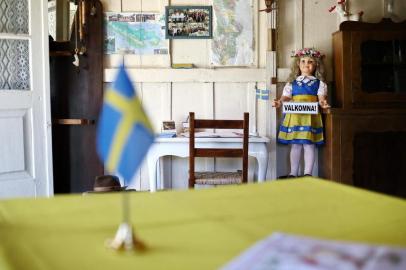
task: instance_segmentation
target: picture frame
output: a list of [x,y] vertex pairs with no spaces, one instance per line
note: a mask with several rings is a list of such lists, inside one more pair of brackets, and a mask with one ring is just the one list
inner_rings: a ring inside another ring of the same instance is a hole
[[212,14],[212,6],[165,6],[165,35],[167,39],[212,39],[212,23],[213,19]]
[[162,132],[168,131],[172,131],[176,130],[176,128],[175,121],[169,120],[167,121],[162,121]]

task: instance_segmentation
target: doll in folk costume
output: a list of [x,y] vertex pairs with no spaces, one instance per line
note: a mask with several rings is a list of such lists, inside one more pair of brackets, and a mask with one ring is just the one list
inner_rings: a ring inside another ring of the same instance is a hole
[[[291,69],[291,73],[285,86],[281,97],[273,101],[272,106],[277,108],[281,107],[283,102],[318,102],[321,108],[328,108],[330,107],[326,100],[327,96],[327,86],[325,82],[324,66],[322,60],[324,55],[314,48],[304,48],[292,53],[293,60]],[[278,178],[292,178],[298,176],[298,172],[302,148],[304,149],[304,176],[311,176],[315,159],[315,146],[324,144],[323,131],[323,126],[320,113],[316,114],[292,114],[286,113],[279,130],[278,139],[279,143],[291,145],[290,156],[290,162],[291,168],[289,174]]]

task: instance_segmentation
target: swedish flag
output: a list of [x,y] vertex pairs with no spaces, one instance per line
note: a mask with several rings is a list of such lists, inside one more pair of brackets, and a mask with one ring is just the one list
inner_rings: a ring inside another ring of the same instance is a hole
[[97,141],[97,147],[99,155],[110,173],[118,174],[123,177],[126,185],[131,185],[130,182],[143,160],[150,146],[154,140],[154,133],[151,125],[144,111],[134,88],[123,65],[119,69],[116,79],[111,88],[104,93],[104,102],[98,126]]
[[257,87],[256,92],[256,98],[259,100],[269,100],[269,92],[271,92],[267,89],[258,89]]

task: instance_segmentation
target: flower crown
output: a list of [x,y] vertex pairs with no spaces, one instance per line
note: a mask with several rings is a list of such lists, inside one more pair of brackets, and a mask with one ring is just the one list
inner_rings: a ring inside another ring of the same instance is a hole
[[304,56],[315,58],[322,58],[325,56],[321,52],[313,48],[304,48],[296,51],[292,51],[291,57],[306,57]]

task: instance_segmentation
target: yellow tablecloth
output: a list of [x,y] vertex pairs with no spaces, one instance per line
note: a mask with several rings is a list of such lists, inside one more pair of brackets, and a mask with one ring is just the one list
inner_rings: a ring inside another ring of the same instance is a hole
[[121,194],[102,194],[82,196],[78,195],[59,196],[48,199],[23,199],[0,201],[0,269],[53,269],[203,269],[215,269],[223,265],[260,239],[276,231],[330,239],[349,240],[378,244],[406,246],[406,201],[321,180],[307,179],[299,179],[241,186],[218,188],[207,190],[149,193],[131,192],[131,218],[138,236],[150,247],[148,251],[142,254],[117,253],[105,248],[105,240],[113,237],[121,220]]

